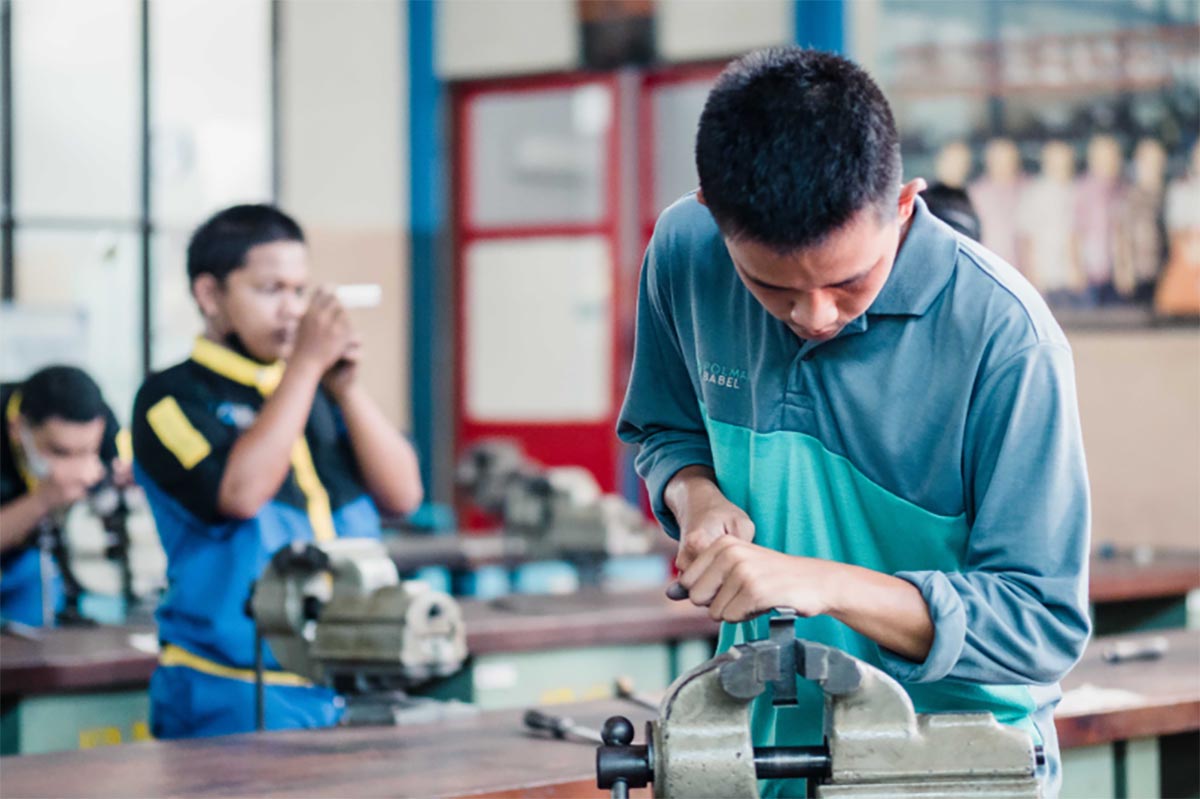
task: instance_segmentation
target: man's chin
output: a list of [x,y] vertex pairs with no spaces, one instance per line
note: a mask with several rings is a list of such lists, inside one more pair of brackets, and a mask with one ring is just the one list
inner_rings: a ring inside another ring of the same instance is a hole
[[254,359],[262,363],[272,363],[279,360],[286,360],[291,354],[294,348],[293,341],[281,342],[274,339],[262,342],[257,342],[253,345],[244,345],[247,353]]
[[789,326],[794,334],[805,341],[826,342],[836,338],[841,331],[842,327],[840,326],[831,330],[812,332],[803,330],[794,326]]

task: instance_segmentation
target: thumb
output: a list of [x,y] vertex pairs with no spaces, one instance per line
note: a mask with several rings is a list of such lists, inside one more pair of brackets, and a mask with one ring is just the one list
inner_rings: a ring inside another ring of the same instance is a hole
[[105,475],[105,468],[99,457],[95,457],[89,464],[89,466],[84,476],[84,480],[87,487],[94,485],[102,480]]
[[735,537],[748,542],[753,541],[755,533],[755,525],[747,516],[739,516],[732,521],[730,531]]

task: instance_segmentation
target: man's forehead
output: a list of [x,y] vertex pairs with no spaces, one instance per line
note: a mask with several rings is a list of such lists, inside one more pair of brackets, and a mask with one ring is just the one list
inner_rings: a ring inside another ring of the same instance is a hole
[[247,251],[242,269],[237,271],[253,272],[257,275],[272,275],[305,276],[307,269],[307,251],[304,243],[291,241],[280,241],[256,245]]
[[839,284],[865,274],[878,264],[883,254],[884,230],[882,226],[873,228],[838,231],[819,245],[787,253],[781,253],[757,242],[730,240],[726,242],[732,259],[741,271],[754,282],[770,287],[810,290]]
[[97,443],[103,433],[105,426],[105,419],[101,416],[89,421],[83,422],[74,421],[52,416],[33,428],[37,432],[49,440],[58,441],[74,441],[95,439]]

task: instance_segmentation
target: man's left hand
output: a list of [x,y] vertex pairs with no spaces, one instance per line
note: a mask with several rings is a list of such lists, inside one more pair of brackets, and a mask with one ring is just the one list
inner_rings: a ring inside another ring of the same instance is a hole
[[358,367],[362,354],[362,342],[356,333],[341,357],[326,373],[322,380],[327,391],[336,398],[340,398],[343,393],[353,386],[356,380]]
[[113,483],[119,488],[127,488],[133,486],[135,482],[133,471],[133,466],[131,462],[118,457],[113,459],[110,464],[110,472],[112,476]]
[[679,577],[679,583],[688,589],[690,602],[709,609],[709,615],[715,620],[740,623],[777,607],[793,608],[799,616],[808,617],[829,613],[831,606],[831,595],[838,565],[827,561],[789,555],[754,544],[733,536],[723,536],[707,547]]

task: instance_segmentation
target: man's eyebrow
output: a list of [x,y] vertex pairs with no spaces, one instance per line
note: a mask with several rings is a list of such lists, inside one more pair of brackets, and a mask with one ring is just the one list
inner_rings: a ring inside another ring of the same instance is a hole
[[[790,291],[794,290],[792,287],[773,284],[762,280],[750,274],[742,268],[742,274],[752,283],[765,289],[783,291]],[[871,264],[856,274],[844,280],[834,284],[830,284],[825,288],[840,288],[851,284],[865,277],[874,269],[877,264]]]
[[789,291],[793,288],[786,286],[782,286],[766,282],[755,277],[744,270],[742,270],[746,278],[751,282],[761,287],[768,289],[784,291]]
[[875,268],[875,264],[872,264],[849,278],[829,286],[831,288],[837,288],[849,285],[865,277]]

